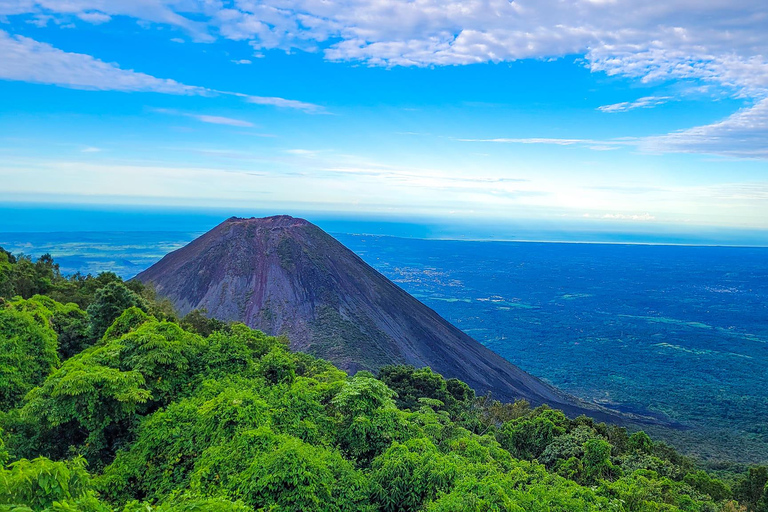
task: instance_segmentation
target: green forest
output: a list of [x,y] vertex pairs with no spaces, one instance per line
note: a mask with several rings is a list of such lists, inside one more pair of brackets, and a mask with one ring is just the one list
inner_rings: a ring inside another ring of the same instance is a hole
[[0,250],[0,511],[123,511],[127,512],[236,511],[456,511],[768,511],[768,467],[753,467],[737,474],[714,474],[641,431],[632,432],[583,417],[571,418],[545,406],[533,408],[525,402],[501,403],[488,396],[477,396],[464,382],[439,376],[428,368],[389,365],[375,375],[363,371],[351,377],[324,360],[289,350],[287,339],[269,336],[240,324],[224,324],[197,310],[179,319],[169,302],[157,298],[152,289],[112,274],[63,276],[50,255],[34,259]]

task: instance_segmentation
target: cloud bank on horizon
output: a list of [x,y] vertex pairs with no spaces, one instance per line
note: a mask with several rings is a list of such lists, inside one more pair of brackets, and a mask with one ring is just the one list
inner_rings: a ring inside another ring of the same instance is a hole
[[[31,35],[26,26],[61,32],[102,28],[128,19],[143,27],[166,28],[168,41],[197,45],[203,52],[219,44],[247,50],[246,58],[226,57],[240,68],[252,67],[280,52],[300,59],[300,55],[317,55],[330,66],[358,66],[391,69],[433,69],[534,60],[572,59],[593,74],[635,83],[641,94],[594,108],[609,123],[618,116],[671,106],[696,98],[716,103],[727,100],[737,107],[708,122],[638,135],[616,133],[609,137],[585,137],[575,131],[559,138],[531,133],[524,137],[499,134],[476,136],[458,133],[451,139],[485,152],[490,141],[516,145],[574,146],[602,152],[624,148],[642,153],[712,155],[728,159],[768,161],[768,4],[761,0],[732,0],[647,2],[640,0],[422,0],[416,1],[394,0],[262,0],[0,0],[0,16],[7,22],[0,26],[0,79],[86,90],[140,92],[205,98],[230,97],[244,103],[306,113],[335,113],[321,102],[292,96],[245,92],[237,82],[222,87],[143,70],[109,61],[84,51],[61,48],[59,44]],[[200,122],[238,128],[253,128],[259,123],[230,116],[205,113],[181,113]],[[659,86],[659,90],[648,94],[644,87]]]

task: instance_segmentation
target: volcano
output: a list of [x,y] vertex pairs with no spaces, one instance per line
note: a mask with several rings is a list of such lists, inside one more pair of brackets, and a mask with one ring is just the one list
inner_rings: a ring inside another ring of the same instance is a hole
[[491,392],[493,397],[505,401],[524,398],[534,405],[547,404],[571,415],[586,414],[600,420],[623,423],[627,416],[578,400],[520,369],[467,335],[381,274],[327,233],[308,221],[288,216],[276,216],[265,218],[230,218],[184,247],[171,253],[134,279],[154,285],[158,295],[170,299],[181,315],[204,307],[208,315],[224,321],[238,321],[271,335],[286,335],[292,348],[326,359],[352,374],[363,369],[373,371],[390,364],[408,364],[418,367],[428,366],[447,378],[455,377],[467,383],[479,394]]

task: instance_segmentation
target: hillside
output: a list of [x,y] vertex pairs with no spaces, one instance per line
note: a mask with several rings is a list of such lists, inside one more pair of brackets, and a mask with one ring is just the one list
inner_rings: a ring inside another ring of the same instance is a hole
[[375,370],[389,364],[408,364],[418,367],[429,366],[443,375],[463,380],[480,393],[491,392],[494,397],[508,401],[523,398],[536,405],[546,403],[574,415],[585,413],[593,417],[621,422],[626,419],[565,394],[521,370],[468,336],[386,278],[328,234],[306,220],[286,216],[258,219],[231,218],[182,248],[169,254],[135,278],[144,283],[152,283],[160,296],[167,297],[181,314],[204,308],[211,316],[224,321],[238,321],[272,335],[286,335],[291,342],[291,347],[331,361],[346,371]]

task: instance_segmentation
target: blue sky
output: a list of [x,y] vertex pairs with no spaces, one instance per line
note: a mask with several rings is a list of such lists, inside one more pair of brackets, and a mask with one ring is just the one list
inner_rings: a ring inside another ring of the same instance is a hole
[[670,225],[768,229],[768,6],[761,2],[671,0],[659,6],[633,0],[550,1],[354,0],[339,1],[97,0],[0,0],[0,201],[50,204],[156,205],[284,212],[333,212],[399,218],[408,215],[518,222],[527,220],[623,226],[650,231]]

